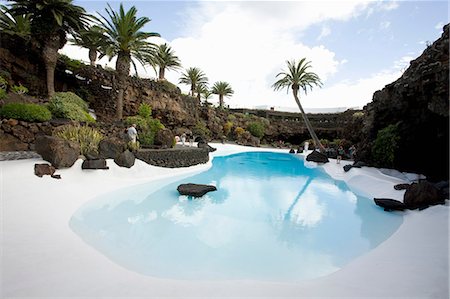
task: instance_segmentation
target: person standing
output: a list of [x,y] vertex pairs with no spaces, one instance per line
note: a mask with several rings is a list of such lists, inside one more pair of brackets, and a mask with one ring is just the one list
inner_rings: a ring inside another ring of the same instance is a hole
[[136,128],[136,124],[132,124],[127,130],[127,134],[129,138],[132,143],[136,143],[138,135]]
[[181,136],[182,147],[183,146],[185,146],[186,137],[186,133],[183,133]]

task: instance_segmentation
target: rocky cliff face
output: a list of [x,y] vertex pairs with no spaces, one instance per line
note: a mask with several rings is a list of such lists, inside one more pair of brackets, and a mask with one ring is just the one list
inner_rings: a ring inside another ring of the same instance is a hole
[[363,140],[359,145],[359,151],[360,159],[374,163],[371,151],[373,143],[377,136],[378,131],[392,124],[397,124],[400,140],[398,149],[395,155],[394,167],[400,170],[422,173],[431,178],[440,179],[448,179],[449,153],[449,25],[445,25],[443,35],[431,45],[427,47],[420,57],[412,61],[409,67],[398,80],[386,86],[380,91],[374,93],[372,102],[367,105],[364,109],[366,117],[363,129]]

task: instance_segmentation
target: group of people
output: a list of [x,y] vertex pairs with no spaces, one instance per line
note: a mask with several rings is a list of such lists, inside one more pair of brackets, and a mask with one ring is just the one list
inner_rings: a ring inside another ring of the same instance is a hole
[[190,133],[183,133],[181,136],[181,137],[176,136],[175,138],[177,142],[181,141],[183,147],[186,143],[187,142],[191,148],[193,145],[194,139],[192,134]]
[[[343,147],[344,146],[339,146],[337,150],[337,164],[340,164],[340,162],[342,159],[342,158],[346,156],[346,153]],[[348,150],[348,155],[350,159],[355,160],[356,156],[356,149],[355,145],[352,145]]]

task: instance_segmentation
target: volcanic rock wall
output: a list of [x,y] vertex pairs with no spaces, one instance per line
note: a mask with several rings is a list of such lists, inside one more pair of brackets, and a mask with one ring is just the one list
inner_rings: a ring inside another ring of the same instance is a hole
[[425,49],[421,56],[411,62],[410,66],[398,80],[386,86],[380,91],[374,92],[373,101],[364,108],[366,118],[363,130],[364,139],[359,145],[360,160],[373,161],[371,148],[379,130],[393,124],[397,124],[400,138],[399,148],[395,154],[394,167],[400,170],[421,173],[435,179],[448,179],[449,153],[449,25],[446,25],[441,37]]

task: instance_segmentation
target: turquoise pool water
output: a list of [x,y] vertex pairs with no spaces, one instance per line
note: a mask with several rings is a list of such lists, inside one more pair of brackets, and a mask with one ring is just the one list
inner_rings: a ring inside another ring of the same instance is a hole
[[[402,215],[394,213],[387,213],[373,204],[373,200],[354,195],[344,183],[333,180],[319,167],[310,169],[304,166],[303,159],[295,155],[261,152],[252,152],[214,158],[212,168],[202,173],[173,182],[155,182],[114,192],[88,202],[75,213],[70,222],[71,228],[86,242],[116,263],[127,269],[146,275],[165,278],[198,280],[237,279],[283,281],[307,279],[323,276],[338,270],[355,258],[374,248],[394,233],[402,222]],[[180,183],[216,184],[218,191],[209,193],[199,200],[179,195],[176,189]]]

